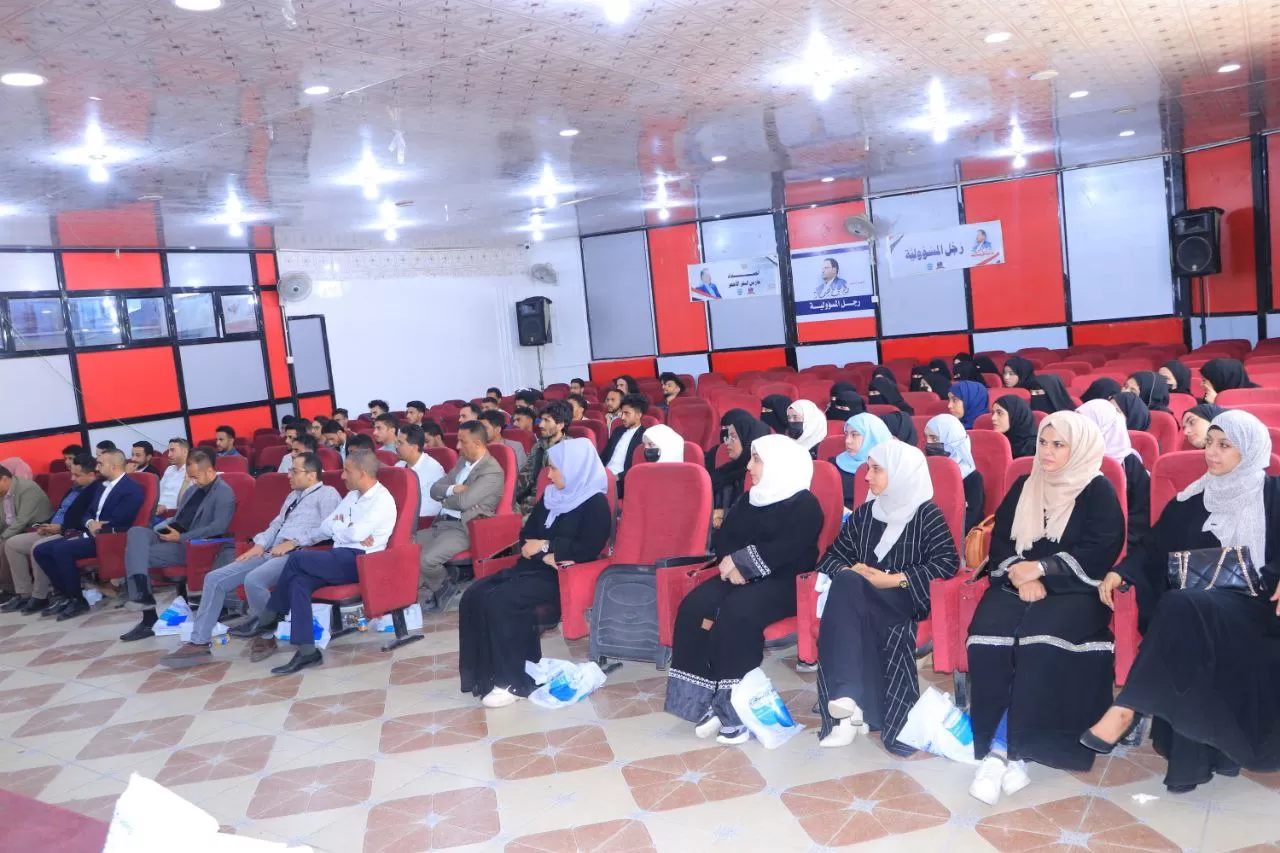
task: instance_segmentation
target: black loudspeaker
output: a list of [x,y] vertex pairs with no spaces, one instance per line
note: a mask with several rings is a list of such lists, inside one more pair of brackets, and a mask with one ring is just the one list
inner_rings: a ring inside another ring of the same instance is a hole
[[1171,255],[1174,274],[1180,277],[1198,277],[1219,273],[1221,269],[1220,238],[1220,226],[1223,209],[1210,207],[1189,210],[1171,217]]
[[553,342],[549,307],[552,300],[542,295],[527,298],[516,303],[516,319],[520,346],[541,346]]

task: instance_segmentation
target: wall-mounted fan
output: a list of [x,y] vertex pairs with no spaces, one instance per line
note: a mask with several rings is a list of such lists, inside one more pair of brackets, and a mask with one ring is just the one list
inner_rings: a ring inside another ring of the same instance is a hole
[[529,274],[534,281],[541,284],[554,285],[558,284],[558,275],[553,266],[549,263],[537,263],[532,265]]
[[281,300],[287,303],[293,303],[303,301],[311,295],[314,285],[311,276],[304,272],[289,272],[282,275],[278,288]]

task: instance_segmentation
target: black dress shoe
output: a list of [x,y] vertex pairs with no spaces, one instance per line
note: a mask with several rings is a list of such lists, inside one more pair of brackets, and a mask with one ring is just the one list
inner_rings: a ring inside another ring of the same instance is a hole
[[1079,743],[1092,751],[1101,755],[1109,755],[1121,741],[1124,741],[1138,724],[1141,718],[1136,712],[1131,722],[1119,738],[1114,742],[1108,742],[1093,734],[1091,730],[1087,730],[1079,737]]
[[42,618],[58,615],[73,599],[56,599],[42,610],[40,614]]
[[16,595],[0,606],[0,612],[16,612],[21,610],[27,603],[30,599],[29,596],[20,595]]
[[0,592],[0,604],[6,603],[16,597],[16,593],[6,592]]
[[30,597],[20,611],[21,615],[30,615],[44,610],[49,604],[49,598],[42,598]]
[[59,613],[56,621],[64,621],[82,616],[90,611],[90,607],[87,602],[82,598],[71,599],[63,609]]
[[260,635],[258,624],[258,619],[254,617],[243,623],[228,628],[228,634],[235,637],[247,639],[251,639]]
[[141,620],[134,628],[119,637],[122,642],[132,642],[156,636],[151,624],[148,624],[145,620]]
[[323,656],[320,650],[316,649],[312,654],[308,655],[298,650],[287,664],[271,669],[272,675],[284,675],[293,674],[309,667],[321,664],[323,660]]

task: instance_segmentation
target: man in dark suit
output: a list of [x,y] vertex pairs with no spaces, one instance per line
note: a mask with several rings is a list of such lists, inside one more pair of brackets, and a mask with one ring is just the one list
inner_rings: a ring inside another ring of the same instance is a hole
[[623,425],[612,430],[607,443],[601,454],[601,458],[607,468],[615,474],[618,498],[622,498],[624,494],[624,481],[625,475],[632,465],[635,449],[642,444],[644,430],[642,420],[649,406],[647,398],[637,393],[625,396],[620,407],[618,420]]
[[150,473],[160,478],[161,472],[157,471],[151,464],[154,448],[150,442],[143,440],[134,443],[131,448],[132,454],[126,467],[128,473]]
[[118,450],[108,450],[99,454],[97,469],[101,479],[85,489],[68,510],[63,529],[66,538],[44,543],[33,549],[32,556],[53,586],[64,598],[43,615],[57,614],[59,622],[88,613],[89,606],[81,591],[80,578],[75,564],[77,560],[96,556],[96,535],[125,532],[132,526],[142,506],[144,491],[141,485],[125,475],[125,454]]

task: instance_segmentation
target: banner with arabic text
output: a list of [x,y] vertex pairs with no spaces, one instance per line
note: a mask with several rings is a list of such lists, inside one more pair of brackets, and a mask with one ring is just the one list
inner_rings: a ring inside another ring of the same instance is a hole
[[869,246],[865,241],[794,250],[790,257],[797,323],[870,318],[875,317]]
[[689,294],[690,301],[701,302],[737,299],[779,294],[780,290],[777,259],[775,255],[742,259],[715,261],[688,266]]
[[894,278],[938,272],[949,271],[1005,263],[1001,224],[999,220],[959,225],[942,229],[893,235],[888,238],[890,270]]

